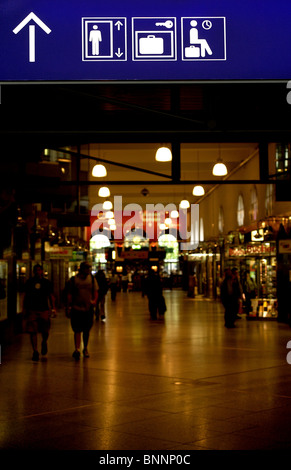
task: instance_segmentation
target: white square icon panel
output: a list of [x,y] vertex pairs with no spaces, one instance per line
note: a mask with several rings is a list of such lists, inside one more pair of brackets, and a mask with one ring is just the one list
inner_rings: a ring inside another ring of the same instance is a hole
[[177,60],[176,33],[176,18],[172,17],[160,17],[152,18],[134,17],[132,20],[132,61],[147,60],[157,60],[162,61]]
[[127,22],[125,17],[113,17],[107,18],[92,17],[88,18],[82,18],[82,61],[127,61]]
[[181,43],[182,47],[182,60],[209,61],[226,60],[226,24],[225,17],[181,17],[181,33],[182,39]]

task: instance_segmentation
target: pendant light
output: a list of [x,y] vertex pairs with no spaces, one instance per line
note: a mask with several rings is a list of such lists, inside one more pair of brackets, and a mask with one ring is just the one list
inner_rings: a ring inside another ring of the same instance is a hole
[[218,160],[216,164],[215,164],[213,168],[212,173],[215,176],[224,176],[228,173],[226,165],[220,160]]
[[180,202],[180,206],[182,209],[186,209],[190,207],[190,204],[188,200],[185,199]]
[[109,197],[110,195],[110,191],[108,187],[101,187],[98,192],[98,196],[101,197]]
[[212,174],[215,176],[223,176],[227,175],[228,171],[226,166],[222,161],[221,157],[220,156],[220,147],[219,150],[219,157],[216,164],[214,166],[212,170]]
[[200,185],[196,185],[193,189],[192,195],[193,194],[195,196],[203,196],[205,194],[205,190],[204,190],[203,186]]
[[106,210],[111,210],[113,206],[112,202],[108,200],[104,202],[103,205],[103,209]]
[[179,217],[179,212],[177,210],[173,210],[172,212],[171,210],[170,217],[173,218],[174,218],[174,219]]
[[171,150],[167,147],[161,146],[157,151],[155,156],[155,160],[161,162],[167,162],[172,160],[172,154]]
[[93,167],[92,172],[92,176],[95,177],[105,177],[107,175],[107,171],[105,166],[101,164],[97,164]]

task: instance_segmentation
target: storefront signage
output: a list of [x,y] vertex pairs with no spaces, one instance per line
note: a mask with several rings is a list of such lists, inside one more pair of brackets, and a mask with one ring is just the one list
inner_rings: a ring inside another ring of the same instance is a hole
[[0,82],[47,81],[151,81],[258,80],[289,80],[291,76],[291,50],[290,7],[289,2],[281,0],[274,2],[260,0],[254,1],[234,2],[230,0],[176,1],[150,0],[143,2],[109,0],[105,2],[70,0],[28,0],[24,2],[13,0],[3,0],[1,4],[0,21]]
[[250,244],[245,246],[241,246],[233,247],[229,248],[229,256],[242,256],[253,255],[266,254],[268,255],[275,254],[276,251],[275,244],[267,243],[260,243],[258,244]]
[[148,259],[148,255],[149,256],[147,251],[143,251],[137,250],[139,251],[122,251],[120,255],[121,258],[126,259]]
[[69,247],[65,247],[53,246],[48,248],[49,258],[52,259],[69,259],[72,257],[73,253],[73,248]]

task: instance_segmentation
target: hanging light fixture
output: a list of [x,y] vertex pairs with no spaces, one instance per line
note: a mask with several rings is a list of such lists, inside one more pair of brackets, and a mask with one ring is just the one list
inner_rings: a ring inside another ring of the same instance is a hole
[[168,226],[170,226],[172,222],[171,218],[169,217],[168,216],[165,220],[165,224]]
[[92,176],[95,177],[105,177],[107,175],[107,171],[105,166],[101,164],[95,164],[92,170]]
[[112,219],[114,217],[114,213],[111,211],[107,211],[105,214],[105,218],[110,219]]
[[180,202],[180,206],[182,209],[186,209],[190,207],[190,204],[188,200],[185,199]]
[[101,197],[109,197],[110,195],[110,191],[108,187],[101,187],[98,192],[98,196]]
[[222,162],[222,160],[220,156],[220,147],[219,150],[219,157],[217,161],[212,170],[212,174],[215,176],[225,176],[228,172],[226,165]]
[[199,185],[195,185],[197,186],[194,186],[192,193],[195,196],[203,196],[205,194],[205,190],[204,190],[203,186]]
[[109,201],[105,201],[103,204],[103,209],[106,210],[111,210],[113,206],[112,202],[108,200]]
[[215,176],[224,176],[228,173],[226,165],[220,160],[218,160],[216,164],[215,164],[213,168],[212,173]]
[[157,151],[155,156],[155,160],[161,162],[167,162],[172,160],[172,154],[171,150],[167,147],[161,146]]
[[179,212],[177,210],[173,210],[172,212],[171,210],[170,217],[173,218],[174,218],[174,219],[179,217]]

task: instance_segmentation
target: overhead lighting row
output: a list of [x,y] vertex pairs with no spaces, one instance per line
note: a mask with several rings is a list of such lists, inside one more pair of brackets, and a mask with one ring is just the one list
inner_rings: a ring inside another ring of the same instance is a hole
[[[157,151],[155,156],[155,160],[161,162],[168,162],[172,160],[172,152],[168,147],[162,146]],[[227,168],[220,158],[219,158],[214,166],[213,165],[212,174],[215,176],[224,176],[228,173]],[[93,177],[104,177],[108,174],[105,166],[98,163],[93,167],[92,174]],[[204,187],[201,185],[195,185],[192,192],[193,196],[203,196],[205,193]],[[110,197],[110,192],[109,188],[105,187],[100,187],[98,194],[99,197]],[[189,201],[183,199],[180,204],[180,208],[188,208],[190,205]]]

